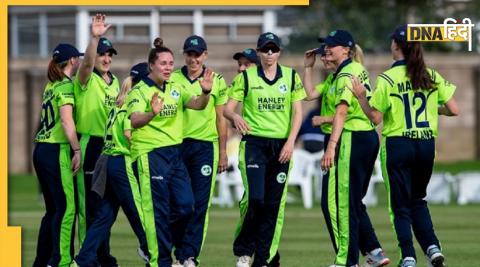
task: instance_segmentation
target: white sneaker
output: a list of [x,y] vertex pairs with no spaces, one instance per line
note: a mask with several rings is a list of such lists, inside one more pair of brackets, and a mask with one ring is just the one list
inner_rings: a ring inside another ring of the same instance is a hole
[[389,258],[385,256],[385,254],[382,249],[378,248],[368,253],[365,257],[365,263],[364,267],[379,267],[388,265],[390,263],[390,259]]
[[251,259],[253,259],[249,256],[246,255],[238,257],[236,265],[236,267],[250,267]]
[[445,260],[444,256],[441,251],[439,247],[435,245],[432,245],[427,248],[426,258],[427,256],[427,266],[430,267],[444,267],[446,266],[444,262]]
[[175,260],[172,265],[172,267],[183,267],[183,264],[179,263],[181,262],[177,260]]
[[416,260],[412,257],[407,257],[403,259],[401,264],[400,267],[416,267]]
[[184,267],[196,267],[196,264],[193,257],[189,257],[188,259],[184,261],[183,266]]

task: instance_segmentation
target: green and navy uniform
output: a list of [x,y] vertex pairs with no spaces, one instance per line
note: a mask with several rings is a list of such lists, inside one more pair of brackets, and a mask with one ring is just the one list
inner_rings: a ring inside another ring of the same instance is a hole
[[359,262],[359,250],[364,254],[380,247],[379,243],[362,200],[367,191],[379,148],[379,141],[378,136],[368,117],[364,114],[358,101],[347,87],[351,87],[351,77],[357,76],[367,89],[367,97],[370,97],[369,74],[362,65],[354,61],[348,59],[342,62],[333,76],[332,89],[335,93],[334,107],[344,102],[348,105],[348,109],[343,130],[336,148],[335,166],[330,169],[324,177],[322,188],[322,209],[336,254],[335,264],[343,266],[353,266]]
[[[315,88],[320,94],[321,100],[320,116],[333,117],[335,114],[336,109],[335,104],[335,97],[336,99],[335,89],[332,85],[334,75],[333,73],[328,75],[323,83],[318,84]],[[323,133],[330,135],[332,131],[332,123],[325,123],[320,126]]]
[[435,154],[435,139],[438,133],[438,106],[444,104],[452,98],[456,88],[433,69],[427,69],[435,88],[430,89],[414,88],[408,76],[405,61],[401,60],[394,63],[390,69],[380,74],[377,80],[376,88],[370,100],[370,106],[383,113],[383,124],[381,152],[382,170],[388,194],[390,216],[401,252],[401,258],[410,257],[416,257],[413,245],[412,229],[424,253],[430,245],[440,245],[435,233],[425,198],[427,186],[431,177]]
[[[181,233],[173,233],[176,259],[182,262],[186,260],[190,257],[198,258],[200,254],[206,234],[208,225],[208,211],[213,193],[219,158],[219,136],[217,130],[217,121],[216,107],[226,104],[227,98],[227,87],[224,78],[215,72],[213,80],[212,90],[210,94],[210,99],[204,110],[197,110],[187,109],[184,111],[183,124],[183,142],[181,146],[181,154],[185,165],[188,171],[191,181],[195,204],[194,212],[190,220],[184,229],[178,229],[183,231]],[[205,68],[197,79],[191,80],[188,76],[188,71],[186,65],[172,73],[170,80],[182,85],[194,95],[199,95],[203,93],[198,79],[203,77]]]
[[[151,78],[145,77],[131,90],[127,98],[127,117],[136,112],[152,112],[150,101],[155,92],[159,97],[164,99],[163,109],[149,123],[142,127],[133,129],[130,150],[132,159],[135,163],[133,167],[139,179],[145,231],[146,231],[151,266],[171,267],[172,234],[183,229],[193,213],[194,200],[189,176],[181,156],[180,147],[183,137],[183,122],[186,105],[191,99],[193,95],[180,84],[170,81],[166,81],[161,85],[157,85]],[[174,219],[176,223],[169,224]]]
[[38,236],[37,253],[33,266],[69,266],[73,256],[73,237],[75,217],[75,198],[73,174],[71,168],[71,151],[69,141],[61,125],[60,108],[65,105],[74,105],[73,82],[66,76],[62,81],[49,82],[46,86],[43,96],[40,125],[35,138],[36,144],[33,155],[33,163],[42,191],[45,203],[46,212],[42,220]]
[[148,256],[148,250],[146,236],[143,225],[143,212],[141,208],[141,199],[138,182],[133,173],[132,162],[130,156],[129,142],[123,133],[127,130],[131,130],[131,124],[130,120],[126,115],[126,103],[121,107],[115,106],[110,112],[105,132],[103,154],[107,156],[107,176],[106,191],[104,197],[100,201],[98,205],[94,222],[89,228],[84,242],[79,253],[75,258],[77,265],[81,267],[88,266],[95,266],[96,252],[101,243],[107,235],[115,221],[120,207],[122,208],[132,228],[136,235],[143,252]]
[[[115,105],[116,98],[119,92],[119,81],[114,75],[108,72],[111,81],[108,85],[98,70],[94,69],[85,85],[82,85],[77,77],[74,81],[74,91],[76,106],[75,115],[77,126],[77,131],[80,136],[80,144],[82,155],[82,164],[77,176],[78,203],[79,225],[79,236],[80,244],[82,244],[85,238],[87,229],[93,221],[95,216],[96,208],[99,198],[97,194],[90,190],[92,183],[92,177],[96,162],[101,153],[104,144],[103,139],[109,112]],[[117,261],[110,255],[109,240],[109,232],[106,240],[100,247],[98,251],[98,259],[101,264],[106,266],[110,265],[115,266]]]
[[245,189],[245,193],[240,203],[240,213],[241,217],[236,231],[233,251],[236,256],[254,255],[253,267],[268,265],[277,252],[284,220],[284,210],[286,199],[288,178],[291,162],[282,164],[278,162],[279,155],[290,133],[293,110],[292,104],[305,98],[306,94],[299,76],[293,69],[278,64],[274,80],[269,80],[265,77],[263,68],[259,65],[249,68],[236,76],[230,88],[229,98],[243,103],[242,116],[251,129],[248,134],[242,138],[239,154],[239,165]]

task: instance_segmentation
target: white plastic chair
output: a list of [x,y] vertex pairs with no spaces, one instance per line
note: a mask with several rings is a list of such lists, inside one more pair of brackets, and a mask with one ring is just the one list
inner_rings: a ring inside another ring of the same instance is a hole
[[365,196],[362,200],[365,205],[370,206],[375,206],[378,202],[378,198],[376,192],[376,184],[378,183],[382,183],[383,181],[381,166],[381,162],[378,158],[375,162],[374,169],[370,181],[367,192]]
[[440,204],[446,204],[450,203],[451,199],[452,191],[452,184],[454,180],[450,174],[446,173],[433,173],[431,177],[430,181],[427,187],[427,195],[425,199],[426,200],[431,203]]
[[320,202],[321,200],[322,187],[323,175],[321,167],[321,160],[324,154],[323,150],[320,151],[315,153],[311,153],[310,155],[313,162],[313,190],[314,200]]
[[456,175],[456,177],[458,184],[458,195],[457,204],[464,205],[470,203],[480,203],[480,172],[463,172]]
[[[225,172],[218,175],[217,176],[216,180],[218,184],[218,195],[212,199],[212,204],[218,205],[222,207],[233,207],[235,202],[238,202],[241,198],[243,194],[244,190],[243,184],[240,171],[238,167],[238,157],[229,157],[229,166],[233,166],[233,170],[230,172]],[[234,194],[232,194],[232,186]]]
[[290,171],[289,176],[288,185],[292,185],[299,186],[301,191],[302,196],[302,200],[305,208],[310,209],[313,205],[313,192],[312,183],[314,167],[314,162],[312,154],[302,149],[294,149],[292,157],[293,165]]

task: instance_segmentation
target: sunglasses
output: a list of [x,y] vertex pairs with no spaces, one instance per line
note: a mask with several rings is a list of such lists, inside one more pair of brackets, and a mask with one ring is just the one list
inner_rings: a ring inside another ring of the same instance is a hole
[[276,46],[268,46],[266,47],[260,48],[259,51],[263,53],[269,53],[271,51],[272,53],[276,53],[280,52],[280,48]]

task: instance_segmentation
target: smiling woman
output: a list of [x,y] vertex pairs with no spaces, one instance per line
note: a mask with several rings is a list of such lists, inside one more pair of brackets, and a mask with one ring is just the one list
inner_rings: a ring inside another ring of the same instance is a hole
[[[182,158],[192,181],[192,189],[195,201],[194,215],[185,225],[177,228],[174,235],[179,237],[178,240],[174,240],[176,261],[173,266],[184,266],[191,267],[196,266],[206,235],[208,224],[208,210],[213,192],[217,172],[222,172],[226,169],[228,162],[226,154],[227,125],[223,115],[223,107],[227,100],[227,87],[223,76],[217,73],[212,73],[212,86],[208,104],[204,110],[187,109],[184,113],[183,142],[181,148]],[[202,85],[211,71],[204,65],[208,57],[207,44],[203,38],[193,34],[184,41],[183,52],[185,63],[183,67],[173,72],[171,80],[182,85],[194,95],[201,95],[205,93]]]
[[150,74],[142,79],[132,90],[127,99],[127,117],[130,117],[133,130],[130,149],[133,167],[140,184],[142,208],[144,212],[144,224],[150,257],[150,266],[171,267],[172,263],[171,256],[172,242],[176,236],[176,230],[189,221],[193,211],[194,201],[189,176],[181,157],[180,145],[183,139],[183,133],[185,109],[204,109],[208,103],[212,85],[213,73],[209,70],[205,70],[205,77],[200,83],[203,92],[197,96],[193,94],[182,85],[171,80],[171,74],[173,70],[174,60],[172,51],[164,46],[162,38],[156,38],[148,57],[148,62]]

